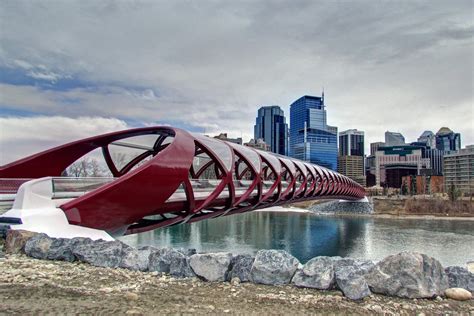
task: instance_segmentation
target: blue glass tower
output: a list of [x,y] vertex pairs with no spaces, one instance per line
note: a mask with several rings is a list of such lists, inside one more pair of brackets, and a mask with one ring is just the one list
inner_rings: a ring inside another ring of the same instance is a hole
[[[327,116],[324,101],[324,92],[322,97],[310,96],[304,96],[293,102],[290,106],[290,156],[296,158],[318,164],[333,170],[337,170],[337,158],[338,154],[337,143],[337,133],[334,133],[335,128],[327,125]],[[305,140],[305,122],[306,124],[306,143]]]
[[461,149],[461,137],[460,133],[454,133],[453,131],[446,127],[442,127],[436,134],[435,138],[436,144],[436,148],[438,149],[446,152],[451,151],[456,151]]
[[283,110],[278,106],[263,106],[258,110],[258,114],[254,128],[254,139],[256,140],[260,138],[264,140],[266,144],[270,145],[270,150],[275,153],[283,155],[288,155],[288,125],[287,125]]

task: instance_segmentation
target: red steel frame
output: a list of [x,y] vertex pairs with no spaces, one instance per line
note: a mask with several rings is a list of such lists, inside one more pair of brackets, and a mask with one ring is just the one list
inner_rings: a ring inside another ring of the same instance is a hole
[[[364,188],[349,178],[330,170],[314,164],[191,133],[180,129],[166,126],[133,129],[101,135],[65,144],[0,167],[0,178],[37,178],[51,176],[60,176],[65,169],[74,162],[95,149],[101,148],[106,162],[115,180],[68,202],[60,205],[70,223],[92,228],[105,230],[113,234],[131,234],[185,222],[192,222],[214,217],[239,213],[293,202],[324,198],[354,200],[363,198],[366,194]],[[119,171],[115,166],[109,150],[109,144],[142,135],[156,135],[157,139],[152,150],[144,152],[133,159]],[[219,182],[211,192],[205,197],[196,198],[192,180],[203,176],[204,172],[211,168]],[[208,163],[195,171],[193,163],[195,156],[206,154],[210,159]],[[251,182],[242,194],[237,197],[235,183],[240,183],[245,176]],[[180,187],[184,187],[185,199],[181,201],[168,200]],[[264,185],[270,181],[271,185],[265,192]],[[173,140],[168,143],[163,142],[167,138]],[[146,163],[141,160],[152,157]],[[224,192],[228,193],[223,197],[219,196]],[[285,189],[282,183],[289,184]],[[159,215],[149,219],[153,215]],[[239,169],[242,164],[243,170]]]

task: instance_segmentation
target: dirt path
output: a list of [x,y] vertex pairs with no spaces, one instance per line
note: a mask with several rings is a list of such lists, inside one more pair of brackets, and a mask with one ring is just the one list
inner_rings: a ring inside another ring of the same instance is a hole
[[181,280],[150,273],[135,272],[121,269],[110,269],[93,267],[82,263],[71,263],[36,260],[22,256],[8,256],[4,259],[0,259],[0,314],[17,314],[28,315],[49,313],[56,314],[187,314],[276,314],[284,315],[301,314],[349,314],[353,315],[382,314],[394,315],[439,314],[457,314],[461,313],[474,315],[474,300],[467,302],[458,302],[451,300],[405,300],[375,295],[360,302],[353,302],[341,296],[339,291],[320,291],[283,286],[274,287],[250,284],[210,283],[194,279]]

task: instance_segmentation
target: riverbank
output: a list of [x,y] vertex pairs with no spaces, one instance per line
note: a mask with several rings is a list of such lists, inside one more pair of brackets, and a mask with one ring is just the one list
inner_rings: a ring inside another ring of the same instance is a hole
[[226,283],[205,282],[196,278],[180,279],[159,275],[155,272],[142,272],[123,269],[101,268],[78,262],[50,261],[33,259],[22,255],[6,255],[0,262],[0,285],[1,309],[4,314],[35,314],[42,313],[65,314],[188,314],[251,314],[274,314],[278,315],[297,314],[336,314],[365,315],[370,314],[403,315],[413,315],[423,313],[430,315],[474,313],[474,300],[461,302],[448,299],[435,300],[431,299],[420,299],[410,300],[373,294],[360,301],[352,301],[344,297],[337,291],[319,291],[312,289],[298,288],[287,285],[277,286],[268,286],[249,283]]
[[[384,218],[421,218],[426,219],[430,218],[443,219],[451,219],[474,220],[474,202],[469,200],[464,200],[452,201],[438,197],[422,196],[374,196],[368,198],[373,207],[373,213],[369,214],[365,214],[349,212],[348,215],[368,216],[372,216]],[[310,209],[315,206],[319,209],[326,203],[331,203],[331,200],[317,200],[313,201],[301,202],[289,204],[288,206],[303,209]],[[337,215],[344,215],[338,211]]]

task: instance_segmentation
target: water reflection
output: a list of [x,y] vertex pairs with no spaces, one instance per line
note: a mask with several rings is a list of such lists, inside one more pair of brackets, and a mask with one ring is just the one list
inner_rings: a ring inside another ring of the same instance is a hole
[[466,221],[364,218],[358,217],[342,218],[324,217],[306,213],[282,212],[254,212],[245,214],[225,217],[166,228],[121,238],[125,242],[134,246],[152,245],[188,248],[195,248],[199,251],[230,251],[234,253],[252,253],[259,249],[283,249],[294,255],[304,263],[312,257],[321,255],[366,258],[376,260],[390,254],[405,250],[424,252],[441,260],[444,265],[461,264],[474,259],[474,221]]

